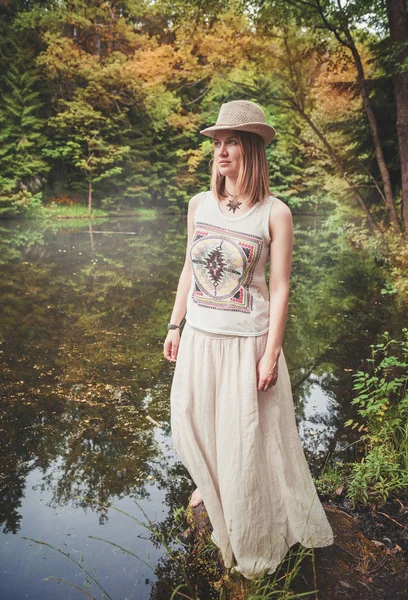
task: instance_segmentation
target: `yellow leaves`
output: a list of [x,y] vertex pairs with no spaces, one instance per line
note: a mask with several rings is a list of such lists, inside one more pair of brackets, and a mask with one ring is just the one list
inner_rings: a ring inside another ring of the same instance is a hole
[[191,31],[188,26],[177,31],[176,45],[178,54],[190,72],[193,69],[201,70],[201,75],[213,76],[217,70],[227,68],[236,67],[248,62],[248,57],[245,51],[252,42],[253,35],[250,31],[246,22],[240,16],[230,14],[218,21],[209,29],[202,28]]
[[36,60],[37,65],[45,68],[51,78],[57,78],[61,76],[65,78],[77,78],[84,70],[92,72],[99,60],[99,57],[85,52],[79,47],[75,43],[72,39],[65,37],[61,37],[55,33],[46,32],[43,36],[43,40],[47,45],[47,49],[38,56]]
[[154,86],[168,81],[173,79],[175,74],[174,72],[178,59],[173,47],[169,45],[162,45],[155,48],[149,48],[135,52],[133,58],[128,65],[128,70],[135,76],[139,78],[144,82],[145,86]]
[[190,113],[183,115],[177,113],[173,113],[167,117],[167,122],[173,129],[179,129],[185,131],[190,131],[194,130],[198,127],[200,120],[200,114]]
[[210,33],[202,35],[200,47],[201,53],[205,55],[208,61],[214,67],[221,68],[229,66],[238,66],[244,59],[244,49],[250,41],[250,35],[237,36],[236,30],[227,27],[221,31],[214,31]]
[[200,147],[196,149],[193,149],[187,153],[188,155],[187,163],[189,172],[194,172],[197,168],[202,162],[205,157],[205,150],[202,148],[204,147]]
[[230,14],[228,20],[215,24],[211,29],[195,28],[191,30],[188,23],[183,27],[177,28],[177,37],[174,45],[164,44],[154,46],[155,40],[147,39],[145,45],[136,50],[126,66],[127,71],[142,81],[144,87],[152,87],[170,82],[175,83],[189,81],[196,81],[202,78],[212,78],[220,69],[235,67],[248,60],[244,51],[253,37],[240,18]]

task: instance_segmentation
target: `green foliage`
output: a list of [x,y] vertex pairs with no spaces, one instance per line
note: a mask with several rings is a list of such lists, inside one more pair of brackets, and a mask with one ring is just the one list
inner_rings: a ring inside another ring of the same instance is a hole
[[[25,189],[31,194],[43,190],[43,202],[54,196],[73,194],[86,198],[91,191],[99,207],[118,207],[122,205],[184,208],[192,195],[209,186],[208,142],[199,135],[199,129],[215,121],[221,102],[241,98],[257,101],[264,107],[267,118],[278,130],[274,143],[267,147],[271,189],[296,211],[317,213],[351,197],[335,167],[329,146],[344,157],[349,176],[362,188],[369,204],[378,203],[381,215],[382,200],[376,197],[371,177],[376,176],[369,130],[361,108],[337,112],[330,109],[345,100],[340,94],[354,87],[355,73],[344,72],[345,85],[327,84],[332,74],[350,66],[338,49],[336,38],[325,30],[323,35],[313,28],[316,9],[294,1],[290,8],[286,3],[206,2],[161,0],[153,4],[124,0],[119,11],[106,4],[93,4],[80,0],[74,6],[68,3],[5,6],[6,18],[1,25],[0,62],[13,64],[1,83],[4,92],[2,126],[5,143],[2,163],[0,155],[0,177],[21,182],[2,186],[2,206],[14,206],[14,195]],[[322,6],[336,28],[346,19],[362,45],[382,41],[380,34],[368,34],[357,27],[360,20],[375,19],[379,28],[385,25],[386,14],[378,2],[370,12],[364,3],[341,10],[330,1]],[[393,169],[397,152],[394,120],[388,117],[391,107],[385,84],[377,83],[375,106],[377,115],[385,115],[382,137],[390,149],[386,161]],[[385,68],[378,55],[369,81],[377,81],[375,70]],[[18,50],[7,51],[17,41]]]
[[81,100],[67,101],[59,100],[63,110],[55,117],[49,119],[48,124],[55,132],[54,136],[46,145],[43,152],[44,156],[54,159],[62,159],[68,161],[77,169],[83,173],[88,183],[97,184],[102,181],[118,176],[122,173],[122,163],[131,150],[129,146],[114,143],[119,131],[126,128],[124,113],[110,117],[96,110],[85,101]]
[[332,496],[336,495],[336,490],[342,488],[347,477],[349,469],[349,465],[344,463],[341,461],[336,461],[333,463],[328,463],[326,467],[320,475],[315,481],[316,490],[321,494],[328,494]]
[[43,134],[44,120],[40,115],[42,103],[39,99],[40,94],[35,89],[36,78],[37,74],[29,69],[19,69],[12,63],[7,73],[3,79],[2,86],[6,90],[0,97],[0,214],[7,217],[20,215],[27,216],[38,210],[41,197],[37,195],[46,180],[45,177],[49,171],[49,167],[41,155],[41,148],[46,138]]
[[365,224],[359,225],[355,223],[340,223],[337,221],[332,224],[337,231],[341,230],[344,234],[348,242],[365,251],[378,264],[382,265],[385,283],[381,289],[382,296],[394,296],[397,303],[402,310],[408,309],[408,243],[402,236],[396,235],[394,231],[388,230],[380,232],[370,232]]
[[44,120],[38,115],[42,104],[39,100],[39,93],[34,90],[36,75],[28,70],[20,72],[15,65],[11,64],[3,85],[9,90],[0,97],[0,168],[3,176],[13,178],[27,188],[31,190],[37,186],[33,178],[45,173],[48,169],[46,164],[40,156],[41,146],[45,139],[42,130],[44,126]]
[[45,210],[42,201],[42,193],[33,194],[27,190],[17,190],[13,181],[0,177],[0,215],[7,218],[18,217],[25,217],[27,218],[44,216]]
[[358,406],[358,414],[362,420],[349,419],[345,425],[362,432],[360,439],[364,446],[365,454],[361,462],[353,464],[348,487],[348,495],[354,502],[366,502],[370,499],[384,503],[392,492],[406,489],[408,482],[408,328],[402,328],[403,340],[392,339],[387,331],[383,335],[384,341],[371,346],[371,358],[367,360],[371,367],[369,372],[361,370],[354,374],[354,389],[358,394],[351,403]]

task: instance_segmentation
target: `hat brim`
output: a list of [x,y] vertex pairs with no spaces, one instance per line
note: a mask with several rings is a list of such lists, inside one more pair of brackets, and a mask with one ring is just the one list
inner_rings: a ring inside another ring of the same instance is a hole
[[217,125],[206,128],[200,131],[200,133],[209,137],[214,138],[217,131],[228,130],[233,130],[246,131],[258,134],[263,138],[265,145],[269,144],[273,139],[275,137],[276,131],[272,126],[262,123],[249,123],[241,125]]

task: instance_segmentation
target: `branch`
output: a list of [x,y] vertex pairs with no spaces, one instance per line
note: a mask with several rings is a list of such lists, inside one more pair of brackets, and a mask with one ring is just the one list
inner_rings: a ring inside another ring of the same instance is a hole
[[188,102],[184,103],[185,106],[188,106],[193,104],[198,101],[206,95],[210,88],[211,82],[204,90],[202,94],[201,94],[196,98]]
[[342,39],[335,26],[330,23],[324,14],[323,9],[320,4],[320,0],[315,0],[319,14],[326,26],[335,36],[341,45],[345,46],[351,49],[351,47],[347,41]]

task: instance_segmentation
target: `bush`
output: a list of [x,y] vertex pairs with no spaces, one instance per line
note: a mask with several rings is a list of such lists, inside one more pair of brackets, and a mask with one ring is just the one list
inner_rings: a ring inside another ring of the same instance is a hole
[[408,328],[403,328],[403,340],[390,339],[388,331],[383,334],[385,342],[370,346],[372,357],[366,361],[370,364],[369,372],[359,371],[354,374],[354,390],[358,391],[358,396],[350,402],[358,406],[358,414],[364,421],[350,419],[344,424],[363,433],[360,440],[364,445],[365,454],[361,462],[353,463],[348,486],[347,496],[352,500],[354,505],[358,502],[377,501],[384,503],[391,494],[407,488],[408,482]]

